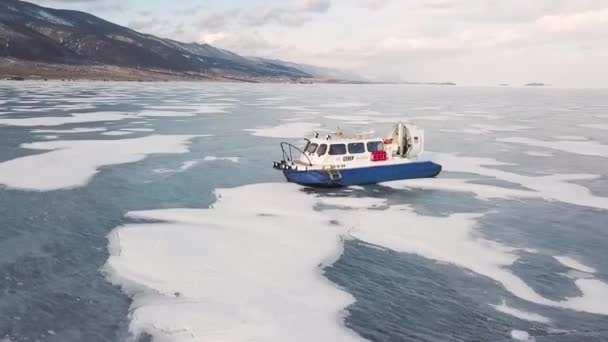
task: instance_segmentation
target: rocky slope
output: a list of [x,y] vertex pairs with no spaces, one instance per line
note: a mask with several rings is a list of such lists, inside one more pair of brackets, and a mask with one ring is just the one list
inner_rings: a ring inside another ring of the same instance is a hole
[[[7,76],[12,70],[16,73],[21,70],[43,77],[54,74],[47,72],[55,67],[60,75],[62,70],[70,70],[69,77],[78,78],[81,71],[86,71],[86,66],[93,66],[99,70],[121,70],[122,74],[134,73],[145,79],[147,73],[162,74],[164,78],[200,78],[250,80],[305,80],[320,76],[306,71],[294,64],[275,60],[244,57],[226,50],[216,48],[208,44],[184,43],[137,32],[128,28],[106,21],[87,13],[76,11],[52,9],[17,0],[0,0],[0,76]],[[112,72],[108,71],[108,78],[112,78]]]

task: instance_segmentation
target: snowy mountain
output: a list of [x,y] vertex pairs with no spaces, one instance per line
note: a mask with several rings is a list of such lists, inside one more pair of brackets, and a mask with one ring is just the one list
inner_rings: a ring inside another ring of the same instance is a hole
[[[87,13],[76,11],[52,9],[17,0],[0,0],[0,62],[4,59],[5,68],[0,68],[0,75],[7,73],[6,60],[13,64],[12,70],[18,70],[14,63],[28,63],[40,69],[51,70],[55,67],[71,71],[72,75],[93,70],[111,70],[123,68],[142,73],[147,70],[170,75],[213,78],[272,79],[288,79],[292,80],[318,78],[320,74],[307,71],[295,64],[276,60],[244,57],[226,50],[220,49],[207,44],[185,43],[141,33],[109,22]],[[89,70],[86,66],[95,67]]]

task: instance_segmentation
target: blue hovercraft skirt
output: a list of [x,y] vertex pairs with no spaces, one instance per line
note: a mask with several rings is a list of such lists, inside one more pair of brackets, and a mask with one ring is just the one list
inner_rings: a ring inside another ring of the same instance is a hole
[[342,169],[336,170],[331,173],[327,170],[297,171],[299,170],[283,170],[284,175],[288,181],[302,185],[317,187],[340,187],[354,185],[358,185],[373,184],[390,181],[420,178],[431,178],[437,176],[441,171],[442,167],[438,164],[428,161],[423,162],[415,162],[392,165]]

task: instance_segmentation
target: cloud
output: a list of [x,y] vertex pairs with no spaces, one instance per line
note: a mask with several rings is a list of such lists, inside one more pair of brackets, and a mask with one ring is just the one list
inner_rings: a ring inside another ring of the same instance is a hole
[[34,1],[30,1],[36,3],[40,2],[44,2],[49,3],[47,2],[64,3],[82,3],[101,2],[105,0],[36,0]]
[[322,14],[328,11],[331,6],[331,0],[302,0],[300,1],[279,5],[263,5],[252,9],[249,13],[242,17],[242,22],[248,26],[263,26],[269,24],[275,24],[283,26],[300,26],[312,20],[314,15]]
[[273,44],[267,40],[257,31],[247,32],[236,33],[226,32],[208,33],[202,34],[200,38],[201,42],[207,43],[218,47],[239,52],[240,54],[248,56],[272,56],[272,53],[280,49],[280,46]]
[[206,16],[196,22],[196,26],[201,29],[211,31],[216,31],[221,30],[231,25],[239,18],[240,14],[240,10],[236,9],[231,10],[223,11]]
[[145,33],[149,33],[150,31],[154,31],[159,28],[167,28],[172,26],[170,21],[166,19],[161,19],[154,17],[153,18],[139,19],[133,20],[129,22],[128,27],[132,29],[137,31],[141,31]]
[[550,15],[544,16],[537,20],[537,24],[544,29],[551,32],[573,32],[596,31],[600,29],[606,29],[608,26],[608,7],[600,10],[580,12],[571,14],[559,15]]
[[205,8],[205,6],[203,5],[194,5],[196,6],[192,6],[184,8],[179,8],[172,11],[172,15],[173,14],[177,16],[190,16],[195,15]]
[[98,4],[92,5],[86,8],[85,11],[88,12],[92,13],[105,12],[124,12],[128,11],[128,7],[124,6],[123,4],[117,3],[100,3]]
[[[372,10],[378,10],[382,9],[386,7],[391,3],[394,1],[392,0],[355,0],[354,3],[359,7],[366,8]],[[353,0],[348,0],[351,1]]]
[[28,0],[31,2],[43,6],[47,6],[55,8],[69,8],[79,10],[83,10],[90,13],[95,14],[99,12],[124,12],[128,10],[123,1],[119,3],[119,0]]
[[[91,8],[96,15],[106,5],[106,18],[119,24],[129,23],[130,27],[144,32],[187,42],[206,42],[241,54],[277,58],[322,66],[346,68],[363,75],[397,79],[429,81],[451,80],[460,83],[472,81],[513,84],[536,81],[559,85],[565,82],[607,85],[608,45],[603,43],[608,33],[608,3],[604,0],[324,0],[249,0],[232,9],[221,1],[180,0],[181,7],[164,3],[146,6],[144,0],[36,0],[37,3],[54,4],[58,7],[85,10]],[[116,4],[131,10],[130,14],[124,14]],[[192,6],[201,3],[205,6]]]

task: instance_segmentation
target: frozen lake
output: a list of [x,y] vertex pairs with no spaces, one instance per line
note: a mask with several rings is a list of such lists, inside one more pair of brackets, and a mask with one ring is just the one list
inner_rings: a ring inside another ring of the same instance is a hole
[[[541,88],[479,88],[385,85],[322,85],[175,83],[0,82],[0,341],[135,341],[282,341],[608,341],[608,111],[608,90],[576,90]],[[337,130],[383,134],[400,119],[412,121],[426,130],[426,157],[443,165],[445,171],[436,179],[403,181],[337,190],[306,189],[289,183],[270,165],[280,157],[279,141],[296,142],[310,134]]]

